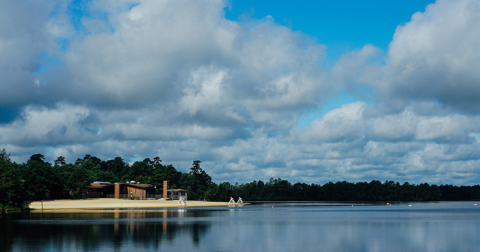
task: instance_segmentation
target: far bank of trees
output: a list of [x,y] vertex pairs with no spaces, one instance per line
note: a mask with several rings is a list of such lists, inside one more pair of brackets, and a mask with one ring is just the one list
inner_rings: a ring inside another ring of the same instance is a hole
[[[149,158],[129,164],[120,157],[105,161],[90,155],[77,159],[75,163],[66,163],[64,157],[58,157],[53,164],[46,162],[44,156],[40,154],[32,155],[27,162],[19,164],[12,161],[4,149],[0,153],[0,209],[25,209],[31,201],[50,199],[80,199],[92,181],[123,182],[134,180],[143,184],[161,185],[164,180],[169,180],[172,189],[181,188],[189,190],[189,199],[196,200],[221,201],[227,201],[233,196],[236,200],[239,196],[248,201],[426,201],[449,200],[467,200],[480,199],[480,186],[430,185],[426,183],[416,185],[391,181],[382,182],[378,181],[352,183],[344,181],[334,183],[330,182],[323,185],[299,183],[293,184],[286,180],[271,178],[268,182],[258,181],[243,184],[215,183],[205,170],[200,167],[201,161],[197,160],[193,162],[189,172],[183,173],[171,165],[163,165],[159,157]],[[161,193],[162,187],[158,187],[157,193]]]
[[315,184],[297,183],[293,184],[286,180],[271,178],[268,182],[258,181],[242,184],[232,184],[226,182],[210,185],[211,192],[215,192],[212,199],[219,201],[228,201],[232,196],[236,199],[240,197],[245,200],[250,201],[366,201],[428,201],[451,200],[476,200],[480,199],[480,185],[471,186],[435,185],[431,185],[424,183],[416,185],[406,182],[402,184],[392,181],[381,182],[376,180],[369,182],[363,182],[353,183],[344,181],[335,183],[330,182],[323,185]]

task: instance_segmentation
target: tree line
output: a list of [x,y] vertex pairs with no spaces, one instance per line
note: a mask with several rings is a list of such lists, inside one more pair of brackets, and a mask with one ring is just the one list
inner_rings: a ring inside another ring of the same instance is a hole
[[[344,181],[334,183],[330,182],[323,185],[315,184],[298,183],[292,184],[286,180],[271,178],[268,182],[258,181],[242,184],[226,182],[215,184],[205,170],[200,167],[201,161],[197,160],[193,162],[189,172],[183,173],[171,165],[163,165],[159,157],[149,158],[129,164],[120,157],[104,161],[94,156],[86,155],[82,158],[78,158],[74,163],[66,163],[65,158],[61,156],[56,159],[53,164],[45,161],[45,157],[40,154],[32,155],[26,163],[13,163],[4,148],[0,153],[0,208],[5,209],[26,209],[31,201],[50,199],[77,199],[82,197],[90,184],[95,181],[114,182],[124,182],[133,180],[142,184],[161,185],[165,179],[170,181],[170,189],[181,188],[188,190],[188,198],[193,200],[228,201],[232,196],[236,199],[240,197],[249,201],[426,201],[449,200],[467,200],[480,199],[480,186],[430,185],[426,183],[416,185],[391,181],[382,182],[378,181],[352,183]],[[159,186],[156,193],[160,194],[163,189]]]
[[[200,166],[201,161],[195,160],[189,172],[183,173],[179,171],[172,165],[163,165],[159,157],[149,158],[129,164],[120,157],[104,161],[94,156],[86,155],[82,158],[78,158],[74,163],[66,163],[65,158],[61,156],[56,159],[53,164],[45,161],[45,157],[41,154],[32,155],[25,163],[12,162],[9,155],[4,149],[0,151],[0,209],[26,209],[31,201],[50,199],[78,199],[84,196],[88,186],[95,181],[112,182],[125,182],[133,180],[142,184],[162,185],[164,180],[169,180],[171,189],[181,188],[188,189],[189,199],[215,200],[215,192],[211,193],[213,183],[211,177]],[[162,193],[163,188],[159,186],[156,190],[158,194]]]
[[214,199],[218,201],[226,201],[231,197],[237,198],[240,197],[245,200],[252,201],[429,201],[452,200],[476,200],[480,199],[480,185],[468,186],[438,185],[431,185],[424,183],[416,185],[406,182],[402,184],[398,182],[390,181],[381,182],[377,180],[369,182],[362,182],[354,183],[343,181],[334,183],[330,182],[323,185],[302,183],[298,182],[293,184],[286,180],[270,178],[269,182],[258,181],[242,184],[237,183],[233,185],[228,182],[212,185]]

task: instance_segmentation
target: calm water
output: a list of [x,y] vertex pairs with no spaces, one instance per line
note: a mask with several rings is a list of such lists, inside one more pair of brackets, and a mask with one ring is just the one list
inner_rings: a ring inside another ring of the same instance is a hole
[[135,210],[125,209],[105,211],[89,211],[74,213],[43,213],[35,212],[20,214],[5,214],[1,216],[0,229],[0,251],[174,251],[424,251],[480,251],[480,202],[401,203],[389,206],[383,205],[361,205],[322,203],[270,203],[266,202],[240,207],[193,208],[179,209],[153,209]]

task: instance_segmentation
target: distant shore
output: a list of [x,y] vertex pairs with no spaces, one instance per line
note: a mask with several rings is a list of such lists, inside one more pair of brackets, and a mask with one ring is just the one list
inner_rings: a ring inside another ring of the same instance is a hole
[[[121,199],[101,198],[99,199],[68,200],[63,200],[43,201],[43,210],[56,210],[79,209],[108,209],[131,208],[152,208],[175,207],[184,207],[182,206],[177,206],[178,200],[129,200]],[[225,206],[229,206],[228,202],[219,202],[197,201],[192,201],[188,200],[186,207],[204,207]],[[31,210],[41,210],[42,206],[40,201],[34,201],[29,206]],[[238,205],[245,205],[250,203],[235,204]]]

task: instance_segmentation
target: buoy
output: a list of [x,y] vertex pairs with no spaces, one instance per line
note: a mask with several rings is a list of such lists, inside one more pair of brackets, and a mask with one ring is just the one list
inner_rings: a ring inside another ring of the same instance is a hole
[[413,205],[408,205],[410,207]]
[[476,206],[477,206],[477,204],[473,204]]

